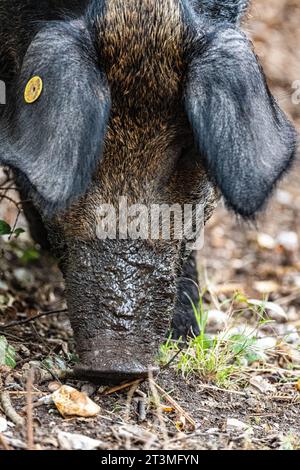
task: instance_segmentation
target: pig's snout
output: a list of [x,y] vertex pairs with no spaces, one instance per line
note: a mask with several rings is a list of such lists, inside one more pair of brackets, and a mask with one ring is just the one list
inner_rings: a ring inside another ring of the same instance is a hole
[[73,243],[69,251],[65,269],[67,295],[71,321],[75,336],[76,346],[80,361],[75,370],[78,376],[84,377],[104,383],[114,383],[130,379],[147,377],[150,369],[154,374],[158,369],[155,357],[168,329],[174,306],[176,289],[170,261],[166,259],[166,253],[157,253],[141,241],[98,241]]
[[153,363],[153,356],[155,349],[155,344],[151,354],[145,343],[129,334],[122,334],[121,332],[106,330],[101,330],[96,337],[85,339],[77,342],[77,348],[80,358],[80,363],[76,365],[75,372],[77,376],[88,378],[103,383],[119,383],[126,380],[130,380],[147,377],[150,370],[154,374],[158,372],[159,367]]

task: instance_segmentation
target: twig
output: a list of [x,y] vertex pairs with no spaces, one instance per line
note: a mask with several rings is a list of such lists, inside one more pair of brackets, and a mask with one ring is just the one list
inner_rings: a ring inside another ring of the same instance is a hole
[[248,372],[258,372],[261,374],[267,373],[271,373],[275,374],[276,373],[280,373],[286,375],[295,376],[297,379],[299,375],[299,371],[295,371],[281,368],[275,366],[273,367],[268,367],[266,368],[264,367],[260,369],[253,367],[249,367],[245,368],[245,371]]
[[26,324],[36,320],[43,317],[50,315],[58,314],[63,313],[65,313],[69,310],[65,309],[60,309],[62,310],[57,310],[46,312],[42,312],[33,317],[26,319],[18,321],[14,321],[9,323],[5,325],[0,325],[0,331],[3,330],[17,326]]
[[282,297],[276,300],[276,303],[280,304],[278,305],[283,305],[287,304],[296,299],[300,296],[300,290],[297,286],[297,288],[293,290],[291,294],[285,297]]
[[24,425],[24,420],[16,411],[13,406],[11,402],[9,393],[6,391],[2,391],[0,395],[3,410],[8,419],[13,422],[16,426],[21,427],[25,426]]
[[158,394],[158,387],[156,383],[153,379],[153,375],[151,370],[149,368],[149,371],[148,382],[153,395],[154,401],[156,408],[156,415],[159,421],[163,437],[163,444],[162,448],[163,450],[167,450],[168,434],[166,426],[164,419],[162,415],[161,407],[160,398]]
[[140,384],[140,381],[137,380],[131,385],[130,390],[129,390],[127,395],[126,406],[125,421],[129,421],[131,402],[132,404],[132,399],[137,389]]
[[145,398],[140,397],[140,398],[137,399],[137,403],[138,421],[139,423],[144,422],[146,419],[146,413]]
[[[258,399],[260,396],[265,395],[262,393],[255,394],[244,392],[239,391],[220,388],[216,386],[203,384],[199,386],[204,389],[221,392],[224,393],[233,394],[245,397],[246,398],[253,398]],[[270,394],[267,398],[271,400],[290,402],[296,403],[300,402],[300,398],[296,393],[292,396],[284,395],[285,396],[279,395],[274,395]]]
[[34,450],[34,441],[33,418],[33,408],[32,393],[32,389],[34,381],[34,369],[30,369],[27,379],[26,388],[27,394],[26,398],[27,420],[27,449],[30,450]]
[[[52,404],[53,400],[52,399],[52,394],[49,394],[45,396],[32,403],[32,407],[33,409],[38,408],[38,407]],[[27,410],[27,405],[22,408],[22,411],[26,412]]]
[[194,430],[196,427],[196,423],[192,417],[174,400],[171,396],[156,383],[153,379],[149,378],[149,383],[154,385],[157,389],[164,397],[175,409],[181,416],[184,416]]
[[7,451],[11,450],[11,449],[6,441],[6,440],[2,434],[0,432],[0,444],[2,445],[3,449]]
[[11,230],[11,232],[8,238],[8,240],[11,240],[12,236],[14,233],[16,229],[17,224],[20,216],[21,212],[20,208],[18,207],[17,211],[18,211],[16,216],[14,224]]
[[22,203],[22,201],[17,201],[10,197],[5,194],[3,195],[1,195],[1,202],[4,199],[8,200],[10,202],[18,209],[19,209],[19,207]]
[[0,192],[5,191],[19,191],[19,189],[18,188],[13,186],[8,186],[10,187],[2,187],[0,188]]
[[202,384],[199,386],[203,389],[211,390],[216,391],[232,394],[233,394],[246,397],[250,397],[251,395],[251,394],[244,392],[234,390],[224,389],[216,386],[210,385]]
[[183,350],[183,348],[180,348],[176,353],[169,361],[168,363],[161,367],[161,370],[164,370],[170,367],[170,366],[175,360],[178,356]]
[[103,395],[109,395],[125,389],[139,384],[145,380],[143,379],[139,379],[137,380],[136,380],[113,387],[108,389],[103,392]]
[[[28,393],[25,391],[21,391],[17,390],[19,391],[9,391],[7,392],[11,395],[25,395]],[[32,392],[32,395],[47,395],[47,393],[45,392],[40,391],[36,392]],[[28,359],[27,360],[28,362]]]

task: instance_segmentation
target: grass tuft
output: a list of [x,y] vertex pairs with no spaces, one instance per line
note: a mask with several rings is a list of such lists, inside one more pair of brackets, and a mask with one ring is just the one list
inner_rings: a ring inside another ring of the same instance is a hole
[[[255,324],[243,331],[236,328],[237,317],[233,315],[232,308],[228,307],[228,322],[223,331],[213,335],[207,332],[209,310],[204,306],[203,297],[205,292],[200,295],[198,306],[190,299],[200,333],[197,337],[189,338],[184,348],[182,339],[175,342],[170,338],[161,346],[159,359],[163,366],[171,362],[171,367],[176,369],[186,379],[197,376],[220,387],[227,388],[234,388],[247,384],[247,369],[254,363],[263,367],[272,351],[263,351],[259,345],[259,329],[268,322],[263,306],[263,302],[255,309],[251,307],[251,311],[255,318]],[[248,304],[244,309],[249,309],[249,304],[246,298],[237,293],[230,301],[230,306],[243,299],[243,304]],[[243,313],[242,309],[237,312]]]

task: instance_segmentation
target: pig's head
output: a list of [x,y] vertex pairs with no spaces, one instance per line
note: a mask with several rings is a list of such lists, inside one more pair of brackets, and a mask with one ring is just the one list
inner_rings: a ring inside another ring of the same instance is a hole
[[[176,298],[177,280],[186,251],[187,236],[175,237],[174,218],[170,221],[170,237],[153,237],[149,229],[148,236],[134,237],[120,229],[124,214],[124,197],[127,205],[142,204],[147,214],[140,226],[147,220],[151,226],[154,208],[162,204],[203,208],[203,222],[209,217],[220,190],[229,208],[245,217],[251,217],[262,207],[277,181],[289,166],[295,149],[295,132],[269,92],[263,73],[249,41],[235,24],[246,2],[227,2],[231,12],[216,15],[216,10],[195,11],[188,1],[170,0],[158,1],[93,1],[85,16],[79,20],[45,24],[31,42],[14,85],[15,95],[1,121],[0,134],[1,161],[15,169],[19,182],[33,200],[47,224],[54,249],[59,253],[65,278],[69,311],[81,362],[77,370],[83,375],[113,380],[146,375],[154,353],[167,330]],[[25,86],[34,75],[42,78],[43,90],[38,99],[30,104],[24,100]],[[117,230],[104,239],[103,232],[103,207],[111,207],[108,219]],[[132,214],[127,221],[136,223]],[[202,8],[211,2],[201,2]],[[242,8],[231,8],[240,3]]]

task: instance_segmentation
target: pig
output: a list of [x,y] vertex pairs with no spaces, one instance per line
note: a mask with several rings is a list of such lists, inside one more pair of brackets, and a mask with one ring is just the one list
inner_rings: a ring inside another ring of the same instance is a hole
[[[262,68],[246,35],[241,31],[240,22],[249,4],[244,0],[92,0],[84,2],[44,0],[0,0],[0,78],[6,83],[7,104],[0,109],[0,163],[13,169],[34,239],[57,254],[65,280],[68,308],[79,358],[75,371],[78,376],[105,383],[146,377],[150,371],[157,372],[156,351],[170,330],[175,340],[200,333],[191,305],[199,300],[195,248],[188,235],[176,238],[172,217],[170,237],[129,237],[121,230],[114,236],[102,236],[103,215],[100,208],[109,205],[119,223],[121,218],[118,209],[122,197],[132,206],[140,203],[152,215],[151,208],[163,206],[182,208],[189,205],[201,222],[199,231],[211,215],[221,196],[231,212],[250,220],[264,207],[276,184],[291,165],[296,151],[296,131],[270,93]],[[40,90],[36,99],[28,103],[25,90],[32,77],[38,77]],[[165,221],[160,219],[159,228],[164,228]]]

